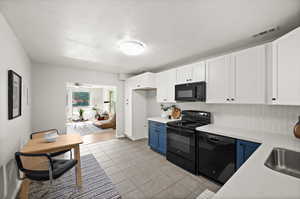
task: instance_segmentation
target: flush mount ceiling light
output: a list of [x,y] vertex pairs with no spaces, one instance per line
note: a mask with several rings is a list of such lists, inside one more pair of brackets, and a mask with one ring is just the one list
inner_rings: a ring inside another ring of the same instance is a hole
[[145,44],[139,41],[133,40],[130,40],[126,41],[122,41],[119,43],[119,47],[122,52],[127,55],[138,55],[144,52],[145,50]]

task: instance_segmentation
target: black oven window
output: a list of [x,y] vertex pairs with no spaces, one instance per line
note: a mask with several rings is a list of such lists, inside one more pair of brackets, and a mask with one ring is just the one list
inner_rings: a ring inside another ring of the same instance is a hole
[[193,93],[192,89],[188,90],[181,90],[177,91],[177,96],[180,98],[192,98],[193,97]]
[[168,144],[170,148],[177,150],[179,150],[187,154],[191,153],[190,152],[190,137],[182,136],[177,134],[173,134],[173,132],[168,138]]

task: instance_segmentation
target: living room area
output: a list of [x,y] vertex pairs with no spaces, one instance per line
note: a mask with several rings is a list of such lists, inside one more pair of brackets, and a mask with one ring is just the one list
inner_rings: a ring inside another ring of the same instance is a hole
[[66,133],[79,133],[83,138],[86,143],[93,143],[110,139],[115,138],[116,134],[116,88],[112,86],[95,85],[91,84],[75,82],[76,83],[66,83]]

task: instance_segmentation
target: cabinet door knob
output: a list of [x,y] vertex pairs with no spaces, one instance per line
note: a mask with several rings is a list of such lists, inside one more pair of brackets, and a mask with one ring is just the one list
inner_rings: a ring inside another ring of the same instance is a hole
[[276,98],[272,98],[272,101],[276,101]]
[[231,97],[231,101],[234,101],[236,99],[232,98]]
[[231,99],[227,98],[226,101],[229,101]]

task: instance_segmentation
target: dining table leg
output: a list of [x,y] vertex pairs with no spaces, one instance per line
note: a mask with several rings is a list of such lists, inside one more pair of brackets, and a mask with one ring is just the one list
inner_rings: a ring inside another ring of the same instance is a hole
[[26,178],[27,179],[24,179],[21,185],[21,189],[19,193],[19,195],[20,199],[28,199],[29,197],[29,190],[30,180]]
[[77,164],[75,168],[76,174],[76,182],[77,186],[81,186],[82,184],[81,166],[80,153],[80,149],[79,144],[74,147],[75,159],[77,160]]

